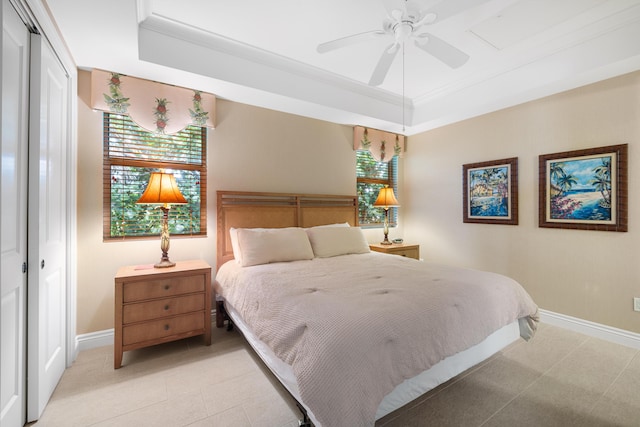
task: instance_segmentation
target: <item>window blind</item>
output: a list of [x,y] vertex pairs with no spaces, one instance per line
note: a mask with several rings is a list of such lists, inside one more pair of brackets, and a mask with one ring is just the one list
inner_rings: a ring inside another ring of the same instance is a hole
[[[356,150],[356,169],[357,189],[359,209],[359,224],[362,226],[381,226],[384,222],[384,210],[373,205],[381,188],[387,185],[394,189],[394,193],[398,195],[397,186],[397,175],[398,163],[397,156],[394,156],[392,160],[387,162],[377,161],[368,150]],[[397,225],[397,208],[390,208],[389,211],[390,216],[389,221],[392,226]]]
[[178,186],[188,203],[184,205],[172,205],[169,215],[169,230],[172,235],[206,235],[206,128],[190,126],[174,135],[155,134],[141,129],[127,116],[104,112],[103,128],[104,142],[103,194],[103,236],[105,240],[156,236],[160,234],[162,211],[152,205],[139,205],[135,203],[146,188],[151,172],[162,170],[174,174]]

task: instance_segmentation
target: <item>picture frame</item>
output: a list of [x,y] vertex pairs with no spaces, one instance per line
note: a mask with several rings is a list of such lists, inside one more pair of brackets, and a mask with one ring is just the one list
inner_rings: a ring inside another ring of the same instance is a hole
[[623,232],[627,231],[628,214],[627,210],[628,174],[628,144],[623,144],[549,154],[539,156],[539,227]]
[[518,157],[495,160],[463,165],[463,223],[477,223],[511,225],[518,225]]

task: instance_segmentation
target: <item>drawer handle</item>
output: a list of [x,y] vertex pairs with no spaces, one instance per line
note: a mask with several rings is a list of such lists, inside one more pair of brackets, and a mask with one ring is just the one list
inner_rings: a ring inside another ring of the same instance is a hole
[[165,290],[169,290],[170,289],[170,285],[165,285],[164,288]]
[[170,307],[168,304],[164,306],[164,310],[167,311],[165,310],[169,310]]
[[167,331],[171,328],[170,327],[168,324],[164,326],[164,330]]

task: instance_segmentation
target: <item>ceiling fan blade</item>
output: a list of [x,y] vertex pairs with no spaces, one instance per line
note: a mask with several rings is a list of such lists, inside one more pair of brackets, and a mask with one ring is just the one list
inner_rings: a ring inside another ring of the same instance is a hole
[[[433,6],[441,2],[442,0],[407,0],[405,3],[405,9],[406,17],[411,18],[414,22],[421,19],[421,17],[428,13]],[[444,0],[445,3],[446,2],[451,0]]]
[[402,20],[404,12],[400,9],[395,9],[390,12],[391,19],[394,21],[392,22],[398,22]]
[[386,9],[388,15],[391,17],[394,10],[399,10],[404,11],[405,9],[405,1],[403,0],[382,0],[383,7]]
[[370,31],[361,33],[348,36],[320,44],[317,47],[317,53],[324,53],[347,46],[358,43],[378,37],[387,34],[381,30],[374,30]]
[[424,25],[427,25],[432,23],[436,21],[438,17],[436,13],[427,12],[422,15],[421,19],[414,24],[413,27],[415,29]]
[[441,2],[448,2],[452,0],[382,0],[382,4],[386,10],[389,17],[393,18],[396,10],[402,12],[401,18],[413,17],[415,19],[430,10],[435,5]]
[[373,72],[368,85],[377,86],[382,84],[391,66],[396,55],[399,50],[399,45],[396,43],[394,43],[384,50]]
[[457,68],[468,62],[469,56],[465,53],[441,39],[428,33],[422,33],[415,41],[416,46],[438,59],[452,68]]

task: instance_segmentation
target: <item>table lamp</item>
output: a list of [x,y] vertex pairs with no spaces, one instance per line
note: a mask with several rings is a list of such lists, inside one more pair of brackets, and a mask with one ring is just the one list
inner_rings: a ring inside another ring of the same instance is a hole
[[399,206],[399,203],[396,198],[394,194],[393,189],[385,185],[380,191],[376,200],[373,205],[374,206],[383,208],[385,212],[384,225],[384,239],[380,244],[387,245],[393,244],[388,240],[389,222],[389,208]]
[[139,204],[159,204],[163,212],[162,228],[161,235],[161,246],[162,256],[160,261],[153,266],[157,268],[175,267],[175,263],[170,261],[168,255],[170,240],[168,226],[168,214],[171,204],[186,204],[187,202],[177,186],[175,178],[172,173],[158,172],[152,172],[146,189],[136,203]]

